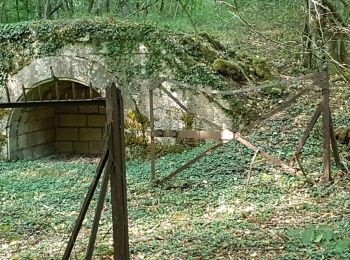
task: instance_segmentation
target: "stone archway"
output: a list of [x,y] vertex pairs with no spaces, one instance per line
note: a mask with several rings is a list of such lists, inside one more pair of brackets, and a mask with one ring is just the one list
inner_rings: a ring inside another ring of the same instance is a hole
[[[99,154],[102,150],[106,120],[105,107],[100,105],[91,105],[87,106],[77,105],[65,106],[12,109],[7,121],[7,158],[11,160],[37,158],[55,153]],[[58,79],[59,99],[73,99],[73,84],[77,98],[90,97],[90,83],[93,87],[92,98],[99,97],[103,91],[111,82],[115,81],[115,77],[101,66],[95,62],[80,58],[64,56],[65,57],[49,57],[37,60],[14,75],[7,81],[10,92],[11,100],[23,101],[22,90],[22,85],[26,88],[27,100],[39,100],[39,87],[42,99],[57,99],[52,73]]]

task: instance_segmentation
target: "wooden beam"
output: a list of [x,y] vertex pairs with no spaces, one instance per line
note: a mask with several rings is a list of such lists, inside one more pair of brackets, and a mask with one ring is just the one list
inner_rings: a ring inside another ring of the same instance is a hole
[[110,151],[109,158],[113,163],[112,171],[110,176],[111,192],[112,215],[113,229],[114,260],[129,260],[129,249],[128,226],[127,203],[126,171],[125,164],[125,151],[124,128],[124,114],[123,101],[120,89],[117,89],[114,83],[106,89],[106,103],[107,121],[111,126],[111,135],[109,139],[109,149]]

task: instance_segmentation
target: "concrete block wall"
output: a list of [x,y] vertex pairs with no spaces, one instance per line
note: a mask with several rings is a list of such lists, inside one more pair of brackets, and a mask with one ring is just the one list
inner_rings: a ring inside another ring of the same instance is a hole
[[92,105],[90,106],[82,106],[60,107],[56,108],[55,123],[56,130],[55,151],[57,153],[78,153],[99,154],[102,152],[105,138],[105,127],[106,121],[105,106]]
[[50,154],[54,151],[55,129],[55,108],[38,108],[36,109],[23,109],[20,116],[17,121],[11,123],[15,124],[17,129],[16,134],[16,138],[10,138],[10,142],[15,142],[13,146],[15,149],[11,152],[11,156],[17,159],[32,158],[36,158]]

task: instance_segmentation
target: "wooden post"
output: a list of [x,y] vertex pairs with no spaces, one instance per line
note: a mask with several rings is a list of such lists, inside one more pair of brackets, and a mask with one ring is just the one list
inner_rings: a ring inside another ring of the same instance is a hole
[[106,105],[107,121],[111,126],[111,134],[109,138],[109,158],[113,163],[112,171],[110,176],[111,192],[112,213],[113,229],[114,259],[117,260],[128,260],[129,258],[128,226],[127,205],[126,169],[125,168],[125,151],[124,128],[124,116],[123,101],[120,89],[117,89],[114,83],[106,89]]
[[154,133],[154,109],[153,90],[153,86],[150,86],[149,93],[150,111],[150,121],[151,139],[150,147],[151,171],[151,181],[154,182],[155,180],[155,165],[156,147]]
[[325,182],[327,182],[331,181],[332,177],[331,178],[330,159],[330,134],[331,130],[330,121],[330,111],[329,102],[330,96],[329,81],[329,77],[327,69],[322,75],[321,77],[322,77],[320,81],[322,90],[322,105],[323,133],[323,178]]

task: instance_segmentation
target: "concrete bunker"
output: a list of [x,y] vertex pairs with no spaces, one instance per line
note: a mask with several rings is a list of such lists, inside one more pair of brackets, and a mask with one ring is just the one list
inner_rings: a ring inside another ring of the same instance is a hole
[[[102,152],[106,121],[105,106],[101,105],[94,104],[90,105],[78,105],[52,106],[32,108],[14,108],[8,122],[8,157],[12,160],[20,159],[37,158],[52,154],[66,153],[83,154],[98,154]],[[58,80],[57,85],[59,92],[59,99],[73,99],[73,87],[76,97],[81,99],[90,98],[91,93],[93,98],[100,97],[100,93],[95,90],[90,90],[89,86],[70,80]],[[35,85],[26,95],[26,100],[36,101],[40,101],[39,92],[43,100],[57,100],[56,83],[53,81]],[[20,98],[23,100],[24,96]]]

